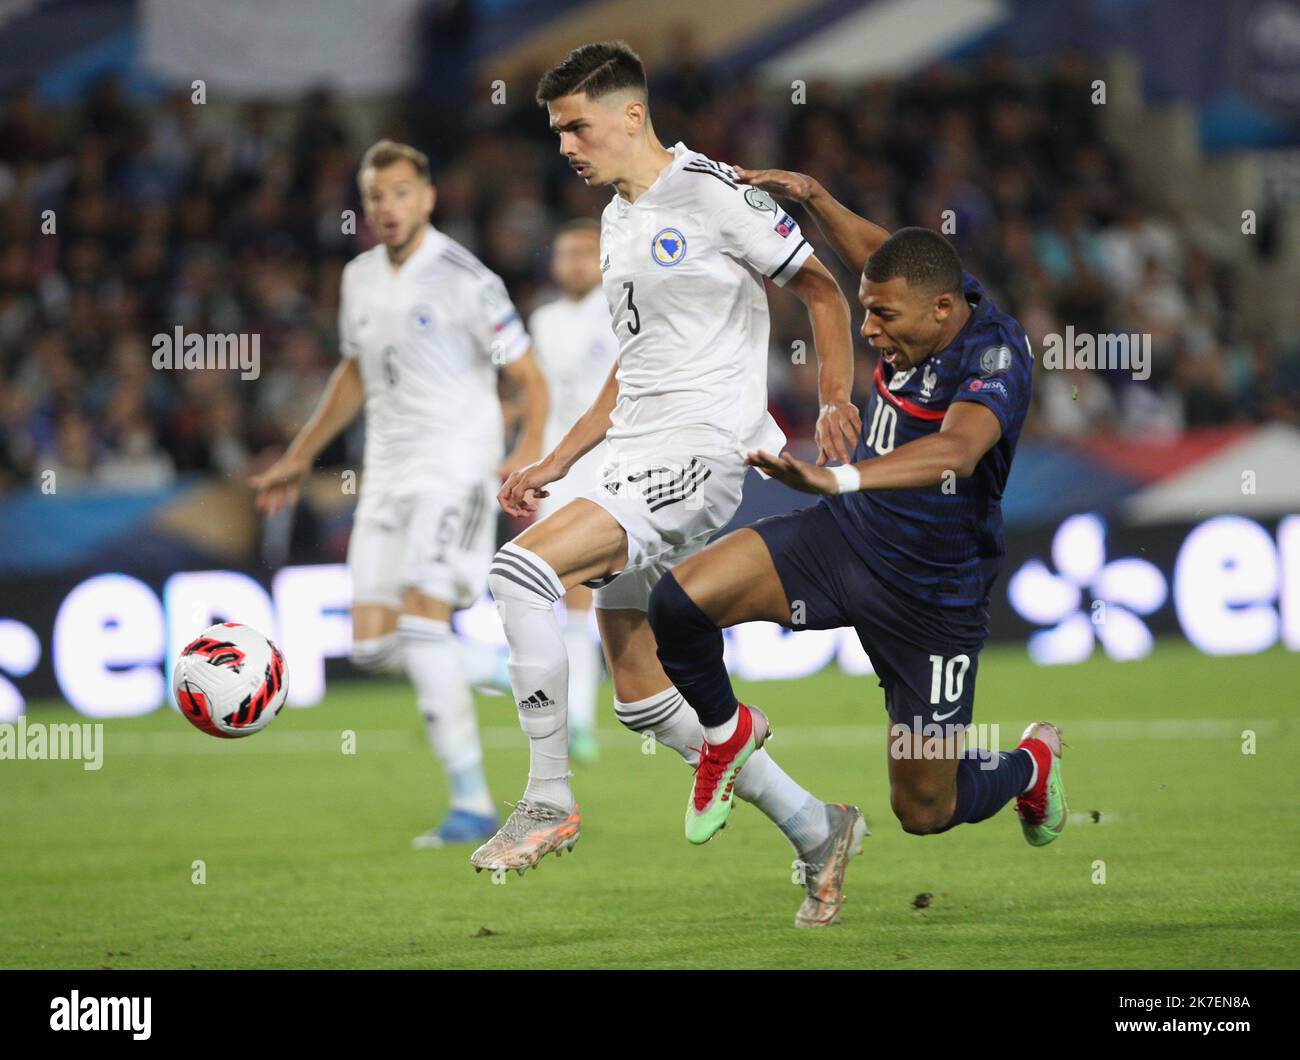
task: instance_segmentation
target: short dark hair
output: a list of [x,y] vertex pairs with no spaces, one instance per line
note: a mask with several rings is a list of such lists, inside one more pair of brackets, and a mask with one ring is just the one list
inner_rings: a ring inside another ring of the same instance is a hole
[[958,252],[944,236],[934,230],[922,227],[904,227],[894,232],[869,258],[863,269],[864,279],[874,283],[882,283],[900,276],[911,286],[919,287],[936,293],[949,292],[960,294],[963,286],[963,268]]
[[644,99],[648,99],[645,71],[640,58],[626,42],[619,40],[585,44],[575,49],[540,79],[535,99],[542,106],[558,98],[580,92],[595,100],[617,91],[630,89],[635,91]]

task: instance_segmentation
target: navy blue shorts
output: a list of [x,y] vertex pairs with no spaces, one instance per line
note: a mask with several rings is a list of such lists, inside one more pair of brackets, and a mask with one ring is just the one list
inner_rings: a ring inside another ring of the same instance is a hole
[[953,609],[918,603],[877,576],[852,547],[824,503],[814,507],[760,520],[749,527],[762,537],[772,557],[792,613],[791,629],[854,628],[885,691],[886,708],[893,723],[915,729],[929,725],[967,725],[971,724],[979,654],[987,633],[987,612],[983,607]]

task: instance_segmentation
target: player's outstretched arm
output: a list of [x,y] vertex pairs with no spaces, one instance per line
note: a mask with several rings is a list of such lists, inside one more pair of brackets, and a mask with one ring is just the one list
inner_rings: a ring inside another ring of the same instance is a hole
[[849,463],[861,428],[860,411],[852,404],[853,356],[848,302],[832,276],[814,255],[808,258],[785,287],[804,303],[811,322],[818,367],[819,415],[814,433],[819,449],[817,464],[822,465],[831,460]]
[[529,348],[521,357],[503,366],[501,372],[509,388],[522,393],[521,425],[515,447],[498,469],[498,473],[504,480],[513,472],[536,461],[541,455],[544,428],[549,408],[549,392],[547,382],[533,350]]
[[861,272],[871,254],[890,236],[888,231],[857,215],[840,203],[814,178],[797,172],[771,169],[751,170],[732,166],[738,182],[761,188],[773,195],[799,202],[811,213],[842,262],[856,274]]
[[610,426],[612,412],[618,398],[617,360],[591,407],[580,417],[552,451],[537,462],[512,472],[506,480],[498,494],[498,503],[508,515],[518,517],[534,513],[537,509],[537,501],[549,495],[544,486],[565,476],[574,463],[603,440]]
[[823,495],[860,490],[886,490],[942,486],[952,479],[970,478],[983,455],[1001,438],[1001,425],[993,412],[976,402],[953,402],[939,432],[907,443],[887,454],[853,465],[831,469],[810,464],[783,453],[778,456],[761,451],[748,454],[745,461],[798,491]]
[[327,383],[325,390],[308,420],[299,431],[283,455],[264,471],[250,477],[249,484],[256,492],[255,504],[259,510],[268,515],[273,515],[297,502],[301,481],[310,470],[315,459],[330,441],[354,419],[364,405],[364,386],[356,358],[345,357],[336,366]]

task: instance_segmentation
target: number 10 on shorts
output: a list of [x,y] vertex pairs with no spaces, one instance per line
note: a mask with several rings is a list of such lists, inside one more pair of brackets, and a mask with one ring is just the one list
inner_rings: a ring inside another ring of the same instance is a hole
[[970,657],[965,654],[956,655],[947,660],[946,665],[942,656],[931,654],[929,658],[932,668],[930,699],[932,705],[941,703],[941,690],[945,700],[950,703],[959,700],[963,692],[965,675],[970,665]]

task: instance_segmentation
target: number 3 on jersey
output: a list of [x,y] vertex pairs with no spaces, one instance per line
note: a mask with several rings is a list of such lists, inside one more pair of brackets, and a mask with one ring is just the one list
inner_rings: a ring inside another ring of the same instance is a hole
[[628,325],[629,333],[633,335],[639,334],[641,324],[638,310],[634,303],[634,283],[631,281],[625,281],[623,286],[627,292],[627,306],[632,315],[632,319],[628,321]]
[[875,407],[865,444],[868,449],[874,449],[878,455],[884,455],[894,450],[897,421],[897,413],[894,407],[878,397],[875,402]]

